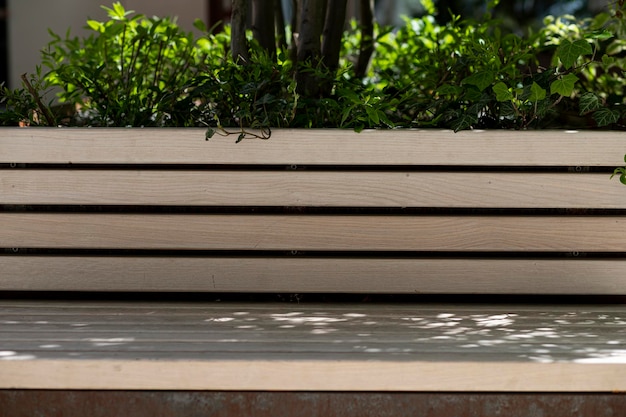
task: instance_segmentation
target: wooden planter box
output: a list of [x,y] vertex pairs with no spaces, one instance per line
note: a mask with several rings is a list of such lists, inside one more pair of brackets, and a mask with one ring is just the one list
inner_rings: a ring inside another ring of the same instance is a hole
[[626,136],[623,132],[489,131],[450,132],[413,130],[352,132],[341,130],[275,130],[269,140],[249,139],[236,144],[234,137],[215,137],[206,142],[203,129],[128,129],[6,128],[0,130],[0,248],[0,291],[140,291],[386,293],[626,294],[626,187],[608,177],[626,153]]

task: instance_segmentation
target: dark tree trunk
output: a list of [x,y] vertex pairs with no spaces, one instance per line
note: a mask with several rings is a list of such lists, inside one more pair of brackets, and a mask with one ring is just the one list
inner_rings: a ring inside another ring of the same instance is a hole
[[[347,11],[347,0],[292,0],[293,7],[291,52],[291,58],[294,64],[298,93],[306,97],[319,97],[330,93],[339,63],[342,39]],[[246,40],[245,31],[249,14],[252,14],[252,28],[255,38],[272,56],[276,56],[277,46],[284,47],[288,44],[284,34],[285,21],[280,0],[233,0],[232,21],[232,51],[234,60],[239,63],[249,63],[249,46]],[[375,0],[359,0],[362,37],[359,58],[355,69],[357,77],[362,78],[366,73],[373,50],[374,20],[373,8]],[[249,11],[249,3],[254,8]]]
[[360,50],[355,72],[356,78],[362,78],[366,75],[370,60],[374,50],[374,12],[374,0],[360,0],[361,41]]
[[282,1],[278,0],[275,3],[275,19],[277,42],[277,46],[282,49],[288,48],[285,28],[286,24],[282,5]]
[[292,10],[291,23],[290,21],[292,36],[290,50],[289,55],[291,60],[295,65],[297,62],[297,53],[298,49],[299,35],[300,13],[302,0],[292,0]]
[[275,11],[274,4],[275,0],[252,0],[253,12],[252,29],[254,37],[259,43],[261,47],[269,52],[270,56],[275,57],[276,53],[275,19]]
[[231,29],[231,44],[232,56],[235,63],[246,64],[249,62],[249,56],[248,43],[246,37],[246,30],[248,18],[249,6],[249,0],[232,0]]
[[326,4],[326,0],[302,0],[302,8],[300,12],[298,47],[297,51],[298,71],[296,77],[299,93],[308,96],[315,96],[319,94],[320,85],[319,80],[316,76],[306,69],[303,65],[307,64],[313,67],[318,67],[321,60],[321,34],[325,17]]
[[333,71],[338,68],[342,37],[344,31],[344,27],[346,16],[347,0],[329,0],[326,13],[323,35],[322,50],[323,62],[328,70]]

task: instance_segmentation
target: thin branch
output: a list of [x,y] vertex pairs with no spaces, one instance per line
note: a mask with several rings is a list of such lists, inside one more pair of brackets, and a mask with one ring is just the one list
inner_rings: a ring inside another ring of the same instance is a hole
[[40,111],[44,116],[49,126],[55,126],[55,119],[47,106],[45,106],[41,100],[41,98],[36,90],[29,81],[26,74],[22,74],[21,78],[24,84],[35,101]]

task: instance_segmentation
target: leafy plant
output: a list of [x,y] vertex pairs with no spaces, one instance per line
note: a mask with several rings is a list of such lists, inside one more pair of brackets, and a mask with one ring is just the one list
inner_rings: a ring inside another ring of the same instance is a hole
[[[237,134],[240,140],[259,128],[263,139],[269,134],[269,127],[340,127],[353,129],[403,127],[443,127],[458,130],[476,128],[525,129],[547,127],[623,127],[625,116],[626,29],[623,18],[624,0],[618,0],[610,11],[590,19],[578,20],[569,16],[545,19],[543,28],[525,35],[504,32],[490,14],[499,1],[488,1],[488,13],[479,21],[452,16],[444,25],[437,22],[434,1],[424,1],[430,15],[408,20],[397,30],[379,27],[366,31],[355,23],[343,33],[339,62],[331,66],[323,60],[296,60],[289,42],[276,41],[276,48],[258,40],[253,31],[235,28],[245,61],[233,59],[233,26],[215,34],[198,22],[197,27],[205,34],[198,38],[180,29],[172,19],[137,16],[117,3],[106,9],[108,21],[88,20],[89,35],[82,38],[53,34],[42,60],[49,70],[40,84],[32,78],[31,88],[2,92],[10,110],[2,115],[6,124],[28,119],[29,124],[80,124],[98,126],[206,126],[208,138],[216,134]],[[59,97],[74,110],[73,119],[42,117],[45,107],[39,99],[50,85],[61,89]],[[363,74],[362,53],[365,45],[375,47],[369,70]],[[315,95],[301,84],[315,79]]]
[[593,61],[582,70],[582,82],[585,93],[580,96],[580,112],[584,115],[591,115],[599,127],[616,126],[624,127],[626,123],[626,54],[626,22],[625,18],[626,8],[626,1],[620,0],[612,4],[614,8],[607,13],[602,13],[590,21],[589,28],[595,33],[601,32],[613,35],[598,38],[598,47],[601,58]]
[[37,67],[36,74],[31,74],[29,78],[26,74],[22,75],[22,88],[10,89],[0,83],[0,103],[5,105],[6,109],[0,113],[0,124],[5,125],[13,125],[18,124],[22,126],[55,125],[57,117],[53,113],[51,103],[43,104],[44,97],[49,89],[49,84],[42,78],[40,67]]
[[117,1],[111,8],[103,7],[108,12],[109,20],[105,22],[90,20],[86,23],[93,34],[85,38],[71,37],[68,31],[65,37],[49,32],[53,39],[43,53],[44,63],[50,70],[45,79],[52,85],[62,87],[61,100],[82,106],[82,115],[89,124],[105,126],[158,126],[167,125],[171,116],[168,111],[184,92],[184,87],[198,71],[198,65],[204,61],[204,44],[196,44],[192,33],[182,31],[170,18],[147,18],[142,15],[133,15]]

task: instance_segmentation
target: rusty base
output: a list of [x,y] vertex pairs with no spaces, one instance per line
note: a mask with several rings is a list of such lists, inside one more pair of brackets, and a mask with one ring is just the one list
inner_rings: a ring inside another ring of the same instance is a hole
[[527,394],[503,393],[390,393],[286,392],[192,392],[170,391],[53,391],[31,390],[0,390],[0,417],[145,417],[220,417],[224,416],[253,417],[336,417],[354,416],[363,417],[411,416],[420,417],[490,417],[494,416],[511,417],[613,417],[626,416],[626,394],[545,393]]

